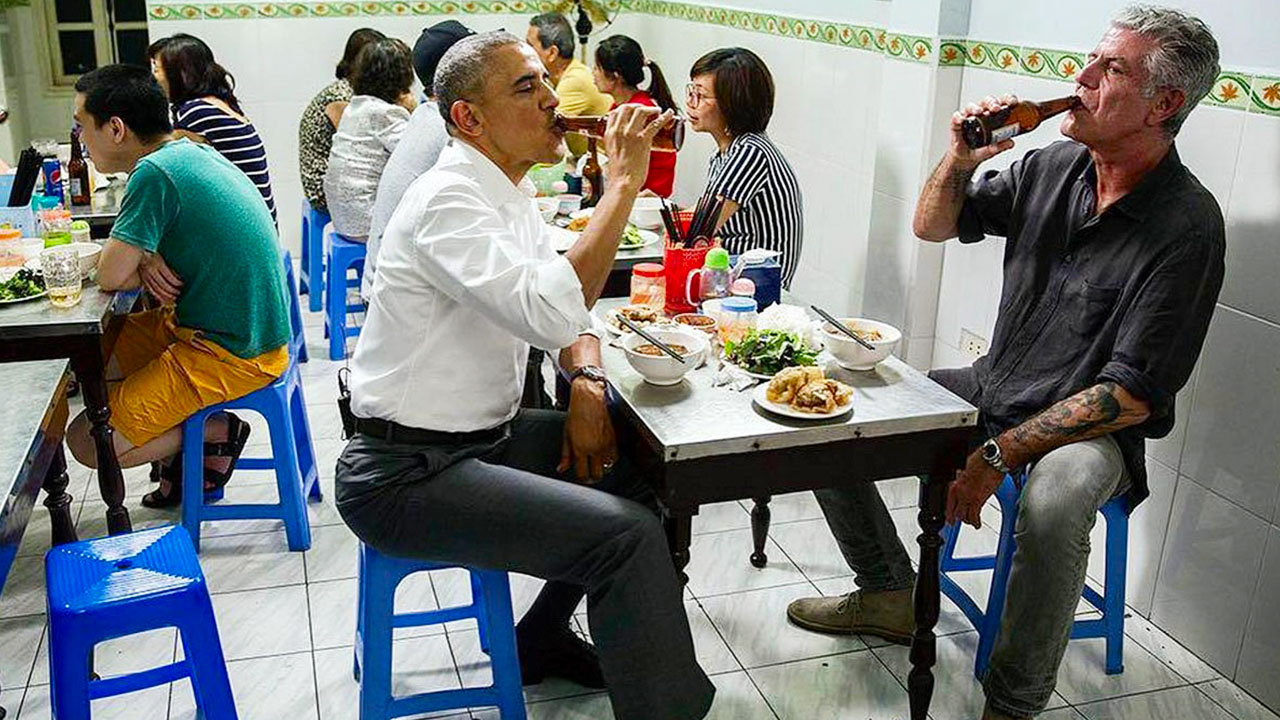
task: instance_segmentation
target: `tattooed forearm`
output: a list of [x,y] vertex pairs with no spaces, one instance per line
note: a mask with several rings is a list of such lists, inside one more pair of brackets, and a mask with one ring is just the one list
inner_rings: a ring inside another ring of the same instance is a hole
[[1103,382],[1069,397],[1003,434],[999,440],[1003,453],[1011,465],[1018,465],[1064,445],[1104,435],[1143,422],[1149,415],[1149,405],[1113,382]]
[[957,233],[956,225],[965,196],[965,189],[975,169],[956,165],[945,157],[933,171],[922,190],[913,225],[915,233],[920,239],[939,241],[954,237]]

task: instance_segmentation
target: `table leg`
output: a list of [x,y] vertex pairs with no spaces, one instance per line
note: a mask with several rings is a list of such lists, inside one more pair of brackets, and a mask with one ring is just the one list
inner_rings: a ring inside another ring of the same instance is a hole
[[121,467],[114,450],[113,431],[109,423],[110,415],[101,346],[95,340],[92,345],[85,348],[72,357],[73,368],[81,384],[87,416],[91,424],[90,432],[94,439],[98,466],[97,470],[100,493],[108,507],[106,515],[109,534],[113,535],[130,532],[132,528],[127,510],[124,506],[125,488]]
[[664,516],[663,521],[674,565],[682,586],[687,584],[688,578],[685,569],[690,560],[692,514],[668,511]]
[[69,481],[64,451],[60,443],[42,484],[47,496],[43,503],[48,510],[51,521],[51,545],[57,545],[77,541],[77,535],[70,509],[73,498],[66,491]]
[[[945,505],[948,483],[935,481],[926,477],[921,480],[920,509],[918,517],[921,533],[918,537],[920,548],[919,570],[914,591],[914,608],[916,627],[910,651],[911,670],[908,675],[908,686],[911,720],[926,720],[934,686],[932,668],[936,661],[936,650],[934,628],[940,613],[939,550],[942,544],[940,533],[944,523]],[[932,477],[946,477],[940,473]]]
[[754,505],[751,514],[751,521],[753,541],[753,552],[750,558],[751,564],[757,568],[764,568],[767,564],[768,560],[765,550],[766,543],[771,520],[771,512],[768,506],[772,496],[765,496],[753,498]]

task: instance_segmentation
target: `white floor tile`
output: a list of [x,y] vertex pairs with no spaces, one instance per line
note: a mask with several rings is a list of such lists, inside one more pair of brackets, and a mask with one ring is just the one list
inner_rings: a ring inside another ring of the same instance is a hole
[[[798,521],[818,519],[823,517],[821,509],[812,492],[806,491],[773,496],[768,506],[771,514],[771,526]],[[746,500],[741,503],[744,510],[749,512],[753,507],[753,501]]]
[[[976,632],[967,632],[939,638],[936,642],[937,660],[933,670],[936,682],[929,714],[935,720],[972,720],[981,716],[985,701],[985,696],[981,685],[975,678],[973,672],[973,662],[978,640]],[[908,647],[893,645],[873,649],[874,653],[888,666],[898,680],[905,685],[907,676],[911,668]],[[1066,701],[1055,692],[1045,708],[1050,710],[1066,706]]]
[[[91,705],[91,717],[95,720],[154,720],[167,717],[169,690],[168,686],[159,686],[137,692],[93,701]],[[51,720],[51,708],[48,685],[28,688],[17,720]]]
[[708,615],[742,665],[749,668],[865,649],[866,645],[859,637],[831,635],[805,630],[790,623],[785,615],[787,605],[795,599],[816,594],[812,584],[803,583],[699,600]]
[[1191,687],[1177,688],[1135,695],[1074,706],[1088,720],[1232,720],[1232,716],[1199,691]]
[[45,618],[39,614],[4,620],[0,620],[0,664],[0,688],[21,688],[28,684],[45,629]]
[[869,650],[841,655],[749,670],[751,676],[781,720],[812,720],[816,718],[857,718],[861,720],[899,720],[908,714],[908,700],[906,690]]
[[736,500],[702,506],[692,522],[692,531],[694,535],[738,529],[751,528],[751,518],[748,512]]
[[213,595],[212,600],[224,654],[228,661],[234,660],[288,654],[311,649],[306,590],[302,585]]
[[1125,620],[1125,634],[1131,639],[1161,660],[1189,682],[1197,683],[1220,679],[1219,673],[1145,618],[1135,613],[1130,613]]
[[1124,651],[1124,673],[1109,676],[1105,672],[1105,642],[1100,639],[1073,640],[1069,644],[1058,674],[1057,691],[1073,706],[1122,695],[1153,691],[1185,685],[1186,681],[1153,655],[1135,643],[1126,644]]
[[313,527],[311,548],[305,552],[306,578],[308,582],[355,578],[358,572],[359,540],[344,524],[335,526]]
[[[397,696],[459,688],[459,679],[448,642],[444,634],[395,641],[393,648],[393,668],[392,693]],[[353,651],[349,647],[315,651],[314,658],[321,720],[350,720],[358,715],[359,684],[353,678]],[[428,716],[433,717],[458,715],[454,710]]]
[[788,558],[795,563],[808,579],[813,581],[848,575],[851,571],[830,530],[825,519],[820,519],[776,525],[771,529],[770,536],[783,550]]
[[44,578],[44,558],[40,556],[16,557],[11,566],[3,590],[0,594],[0,619],[42,614],[46,613],[46,602]]
[[1196,687],[1239,720],[1280,720],[1280,716],[1268,709],[1246,692],[1229,681],[1224,679],[1220,679],[1199,685]]
[[[228,662],[227,669],[238,716],[242,720],[315,720],[317,716],[316,690],[311,652],[300,652],[295,654]],[[174,683],[169,715],[169,720],[197,720],[197,714],[190,681]]]
[[211,593],[221,593],[302,584],[305,580],[302,552],[290,552],[284,532],[263,533],[202,538],[199,559]]
[[3,708],[7,713],[6,717],[18,718],[24,696],[26,692],[25,688],[20,686],[15,689],[8,689],[12,686],[4,686],[7,688],[0,691],[0,708]]
[[805,581],[804,576],[771,539],[765,548],[770,561],[764,569],[757,569],[748,561],[753,548],[750,529],[694,536],[690,550],[691,560],[686,570],[689,577],[688,588],[696,598]]
[[[490,659],[480,648],[477,630],[471,629],[455,632],[451,631],[448,636],[448,644],[451,649],[463,687],[478,687],[490,685],[493,679]],[[527,704],[562,698],[580,696],[600,691],[584,687],[560,678],[550,678],[538,684],[524,687],[524,693]]]

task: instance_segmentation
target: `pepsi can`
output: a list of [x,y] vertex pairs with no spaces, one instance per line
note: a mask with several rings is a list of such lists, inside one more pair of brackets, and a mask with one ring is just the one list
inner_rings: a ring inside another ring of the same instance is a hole
[[58,198],[60,202],[64,200],[62,181],[61,162],[55,157],[45,157],[43,161],[44,187],[44,195]]

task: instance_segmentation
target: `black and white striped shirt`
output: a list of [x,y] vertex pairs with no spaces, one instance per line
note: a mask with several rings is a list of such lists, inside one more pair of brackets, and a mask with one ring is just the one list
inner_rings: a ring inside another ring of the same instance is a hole
[[718,233],[726,249],[733,255],[754,248],[764,248],[781,252],[783,286],[789,287],[799,263],[803,237],[803,208],[801,191],[794,171],[775,145],[763,134],[747,133],[735,138],[726,150],[713,156],[709,168],[708,191],[714,195],[720,195],[739,204],[739,209],[732,214]]
[[269,174],[265,148],[253,124],[245,122],[217,106],[202,99],[194,99],[182,103],[175,111],[174,128],[184,130],[201,135],[216,150],[241,170],[254,184],[266,203],[275,221],[276,211]]

